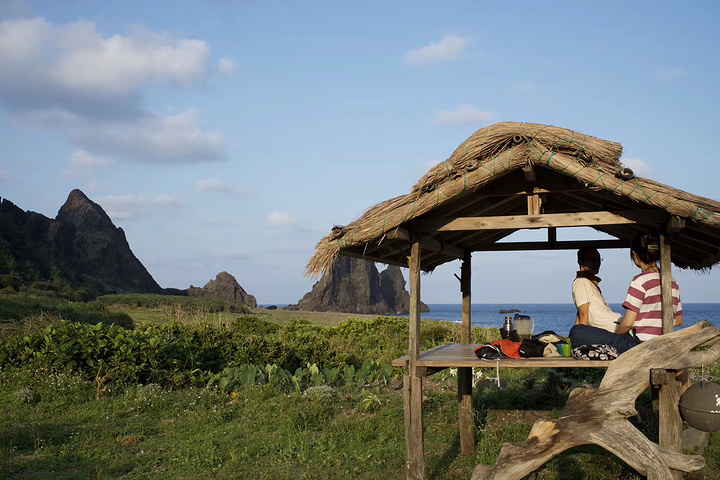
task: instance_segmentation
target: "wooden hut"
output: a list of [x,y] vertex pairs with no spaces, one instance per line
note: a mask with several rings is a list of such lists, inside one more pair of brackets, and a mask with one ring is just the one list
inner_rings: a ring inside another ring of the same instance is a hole
[[[406,443],[408,478],[424,478],[422,427],[422,378],[434,367],[459,366],[458,395],[460,410],[461,451],[468,455],[474,448],[471,381],[472,365],[467,358],[470,339],[471,253],[482,251],[502,251],[574,249],[590,244],[598,248],[627,248],[635,234],[654,229],[661,234],[661,261],[665,333],[673,330],[670,289],[671,261],[676,267],[706,270],[720,262],[720,202],[687,193],[636,175],[620,163],[622,145],[562,128],[538,124],[507,122],[480,129],[463,142],[448,159],[432,169],[407,194],[376,204],[357,220],[345,226],[337,226],[319,242],[307,268],[308,275],[319,276],[329,269],[336,256],[342,254],[409,268],[411,303],[409,326],[408,374],[405,379]],[[421,357],[419,338],[420,273],[457,259],[461,260],[462,324],[462,342],[452,351],[465,356],[463,361],[446,355],[435,363]],[[615,239],[599,241],[558,241],[556,233],[558,227],[591,227]],[[547,239],[539,242],[500,242],[518,229],[547,229]]]

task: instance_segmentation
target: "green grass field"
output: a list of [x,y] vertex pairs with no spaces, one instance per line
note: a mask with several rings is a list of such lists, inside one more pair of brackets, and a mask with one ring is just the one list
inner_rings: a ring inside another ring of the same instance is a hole
[[[100,305],[52,303],[56,300],[0,297],[0,479],[154,478],[153,479],[334,479],[404,478],[403,394],[397,368],[394,378],[386,377],[382,365],[407,347],[406,319],[334,319],[304,312],[234,312],[197,305],[138,305],[137,302],[105,301]],[[489,378],[496,374],[486,369],[475,390],[477,444],[475,457],[460,457],[456,381],[449,369],[430,377],[425,384],[425,419],[426,476],[430,479],[470,478],[475,465],[494,463],[504,442],[524,442],[534,419],[558,416],[572,388],[597,381],[601,374],[594,370],[508,369],[500,375],[508,383],[502,390]],[[611,454],[592,445],[565,452],[529,477],[532,479],[625,479],[643,478]],[[640,415],[632,420],[650,439],[657,439],[657,415],[653,413],[649,393],[637,400]],[[686,478],[720,479],[720,435],[713,433],[706,453],[708,467]],[[435,322],[423,325],[423,347],[457,339],[456,326]],[[134,330],[99,324],[80,312],[105,312],[131,318]],[[67,310],[87,325],[65,323]],[[246,359],[261,358],[251,369]],[[23,352],[22,345],[33,345],[34,352]],[[20,305],[40,306],[43,313]],[[479,338],[492,332],[473,332]]]

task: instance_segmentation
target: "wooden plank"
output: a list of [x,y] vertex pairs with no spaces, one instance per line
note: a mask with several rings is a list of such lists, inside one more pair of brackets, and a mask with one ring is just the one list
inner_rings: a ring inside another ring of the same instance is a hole
[[[421,352],[416,362],[417,368],[437,368],[444,367],[457,368],[461,367],[482,368],[494,368],[498,366],[506,368],[608,368],[614,361],[591,361],[562,357],[543,357],[533,358],[488,360],[480,359],[475,356],[474,351],[478,344],[456,344],[443,345]],[[409,367],[409,356],[404,356],[393,360],[392,365],[396,367]]]
[[592,246],[598,249],[609,249],[628,248],[628,242],[623,240],[577,240],[573,241],[523,242],[498,242],[473,248],[473,251],[523,251],[552,250],[576,250],[584,246]]
[[419,232],[432,231],[444,232],[451,231],[465,231],[560,227],[573,227],[603,225],[641,224],[658,224],[666,221],[668,214],[663,210],[634,210],[630,211],[612,212],[604,211],[573,213],[476,217],[461,217],[449,220],[430,220],[424,221],[418,220],[414,222],[415,228]]

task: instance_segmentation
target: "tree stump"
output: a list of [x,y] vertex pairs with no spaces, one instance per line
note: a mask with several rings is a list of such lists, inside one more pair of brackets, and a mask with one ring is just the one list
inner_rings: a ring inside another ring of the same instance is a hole
[[[478,465],[473,472],[472,480],[519,480],[541,467],[554,457],[567,449],[586,444],[599,445],[614,454],[650,480],[673,480],[672,470],[687,472],[699,470],[705,466],[705,459],[699,455],[686,455],[665,449],[647,439],[628,419],[636,414],[635,403],[638,396],[649,387],[651,369],[670,369],[677,370],[711,364],[720,357],[720,331],[706,320],[691,327],[661,336],[641,344],[624,353],[612,362],[598,388],[577,388],[572,391],[560,418],[556,421],[539,420],[535,422],[524,445],[504,443],[495,466]],[[708,350],[692,351],[697,347],[712,345]]]

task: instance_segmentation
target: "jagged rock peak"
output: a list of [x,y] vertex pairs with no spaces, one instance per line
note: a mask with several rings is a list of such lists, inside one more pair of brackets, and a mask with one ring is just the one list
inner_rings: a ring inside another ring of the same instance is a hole
[[246,292],[232,275],[224,271],[217,274],[216,278],[210,281],[202,288],[191,286],[187,291],[188,295],[193,296],[215,298],[229,302],[246,304],[253,308],[257,307],[256,298]]
[[111,219],[103,209],[102,207],[91,200],[79,189],[74,189],[70,193],[66,201],[60,209],[55,219],[75,226],[79,232],[95,232],[100,228],[107,230],[117,230]]
[[[399,267],[391,267],[379,274],[374,262],[339,255],[330,269],[297,304],[292,309],[316,311],[332,311],[367,314],[384,314],[409,313],[409,294],[405,289],[405,281]],[[428,307],[423,304],[420,310],[428,312]]]

